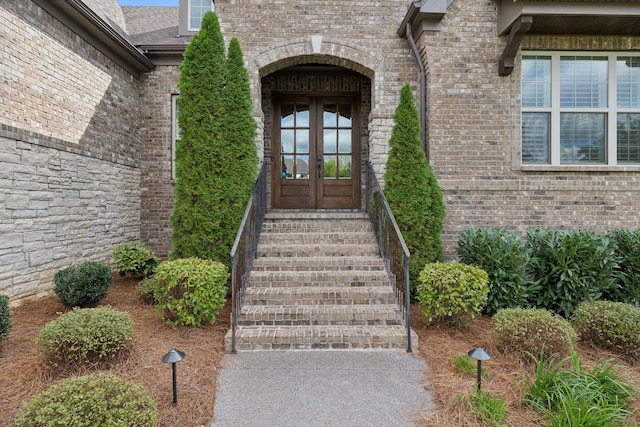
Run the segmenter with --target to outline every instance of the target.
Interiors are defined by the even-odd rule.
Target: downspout
[[[410,45],[419,67],[420,71],[420,88],[419,105],[421,129],[421,138],[423,149],[428,161],[429,159],[429,151],[426,138],[426,75],[425,68],[423,63],[412,32],[412,23],[407,21],[406,30],[406,37]]]

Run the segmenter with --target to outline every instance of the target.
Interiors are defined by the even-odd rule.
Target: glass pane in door
[[[351,169],[353,149],[352,132],[352,117],[350,104],[332,104],[324,105],[323,118],[323,145],[324,175],[325,179],[341,179],[351,178]]]
[[[280,132],[280,144],[281,148],[280,177],[283,179],[309,179],[309,156],[310,152],[309,141],[310,129],[309,116],[309,106],[305,104],[281,104]]]

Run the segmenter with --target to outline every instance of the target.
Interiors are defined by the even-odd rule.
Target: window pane
[[[561,57],[560,62],[560,104],[562,108],[607,108],[608,90],[607,78],[608,57]]]
[[[348,156],[342,155],[338,157],[339,173],[338,177],[341,178],[351,178],[351,157],[350,155]]]
[[[286,179],[292,179],[294,172],[294,155],[282,155],[281,158],[281,178]]]
[[[640,163],[640,114],[618,114],[617,119],[617,157],[618,163],[625,164],[636,164]]]
[[[605,141],[606,129],[606,114],[570,113],[562,113],[560,116],[561,125],[560,134],[560,148],[561,152],[560,159],[561,163],[565,164],[588,163],[606,163],[606,145]]]
[[[539,56],[524,56],[522,62],[522,106],[525,108],[529,107],[546,108],[551,107],[551,58]]]
[[[340,112],[338,122],[338,127],[345,128],[351,128],[352,124],[352,119],[351,104],[339,104]]]
[[[298,129],[296,132],[296,153],[309,153],[309,129]]]
[[[323,151],[325,153],[337,153],[337,131],[333,129],[329,130],[325,129],[323,132],[323,142],[324,146]]]
[[[281,130],[281,153],[294,153],[294,132],[296,132],[293,129],[289,130]]]
[[[338,130],[338,149],[339,153],[351,153],[351,130]]]
[[[324,156],[324,178],[336,178],[337,176],[337,160],[336,156]]]
[[[213,4],[211,0],[190,0],[190,29],[199,29],[201,26],[201,22],[206,12],[213,10],[212,5]]]
[[[306,128],[310,127],[309,126],[309,113],[308,106],[304,105],[299,105],[295,107],[297,107],[296,118],[296,127],[301,128],[301,127]]]
[[[550,113],[523,113],[522,118],[522,162],[528,164],[550,164]]]
[[[304,155],[302,156],[296,156],[296,167],[295,174],[296,178],[301,179],[309,179],[309,155]]]
[[[338,119],[337,109],[337,105],[324,105],[323,110],[323,128],[337,127]]]
[[[281,107],[281,128],[291,128],[295,126],[294,117],[294,105],[288,104],[283,104]]]
[[[640,57],[617,57],[617,105],[621,108],[640,108]]]

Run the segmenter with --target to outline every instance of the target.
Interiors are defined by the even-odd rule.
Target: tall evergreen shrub
[[[609,236],[614,242],[616,255],[618,256],[619,262],[617,273],[617,278],[619,286],[612,291],[604,294],[603,299],[631,304],[636,306],[640,306],[640,229],[632,230],[615,229],[609,232]]]
[[[229,265],[229,253],[243,214],[256,175],[257,163],[254,141],[256,125],[252,115],[248,77],[237,40],[231,44],[229,62],[225,57],[225,48],[217,16],[211,12],[204,16],[200,31],[192,39],[184,54],[184,61],[180,68],[179,95],[177,102],[180,136],[176,150],[176,182],[174,210],[171,218],[173,229],[172,239],[173,249],[170,255],[172,259],[191,257],[216,260]]]
[[[420,136],[420,118],[410,86],[406,84],[400,91],[400,102],[394,114],[394,125],[390,141],[390,150],[386,165],[386,172],[384,176],[385,186],[384,192],[411,254],[410,269],[411,290],[414,296],[420,273],[426,263],[442,261],[443,255],[441,238],[442,224],[445,212],[442,194],[436,179],[423,151]]]

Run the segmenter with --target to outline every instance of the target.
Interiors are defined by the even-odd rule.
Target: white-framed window
[[[214,4],[213,0],[188,0],[188,31],[197,31],[200,29],[202,20],[205,14],[210,11],[214,11]]]
[[[640,55],[618,52],[522,52],[522,165],[640,165]]]
[[[174,181],[176,178],[176,150],[177,142],[179,138],[179,130],[177,113],[178,113],[177,101],[178,95],[173,93],[171,96],[171,176]]]

